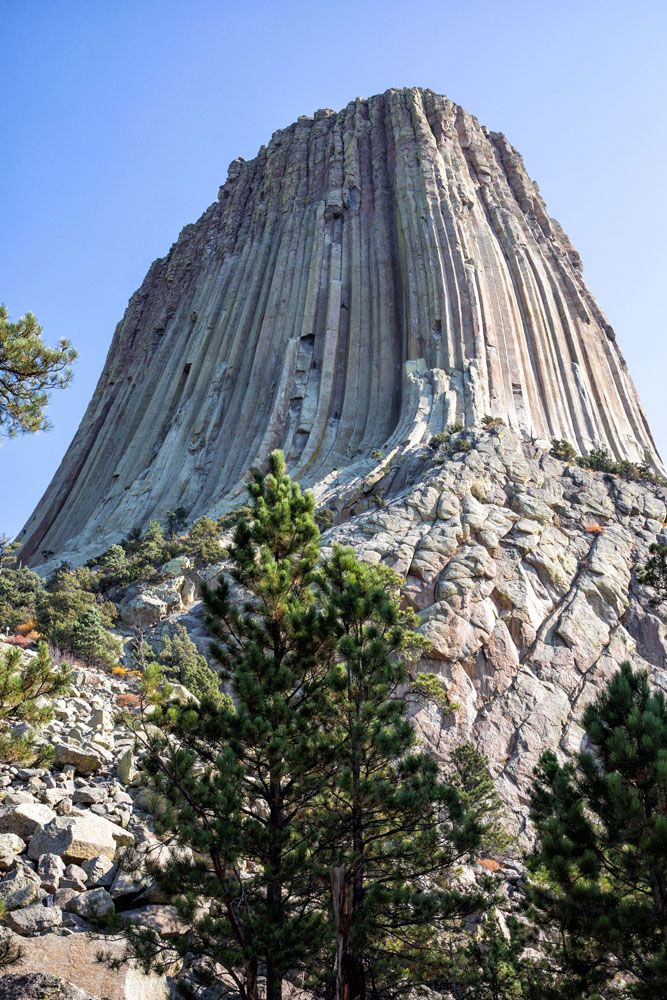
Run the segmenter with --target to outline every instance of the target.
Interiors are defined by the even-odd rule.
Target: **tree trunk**
[[[267,886],[267,902],[268,916],[273,926],[279,927],[282,921],[282,843],[283,807],[281,782],[279,777],[272,777],[269,788],[270,805],[269,822],[269,833],[270,837],[269,854],[270,877]],[[282,1000],[282,975],[277,968],[276,957],[282,960],[283,956],[266,955],[266,1000]]]
[[[259,1000],[257,977],[257,959],[250,959],[246,965],[244,970],[245,986],[245,994],[246,1000]]]

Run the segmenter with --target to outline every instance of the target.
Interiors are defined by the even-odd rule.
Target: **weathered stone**
[[[7,869],[13,864],[15,857],[25,849],[26,844],[20,837],[13,833],[0,834],[0,869]]]
[[[23,936],[31,936],[45,932],[62,925],[62,912],[58,906],[44,906],[39,904],[28,906],[8,912],[6,916],[6,922],[8,927],[15,932]]]
[[[12,972],[0,976],[0,1000],[98,1000],[92,994],[56,976],[38,972],[24,973],[16,973]]]
[[[116,773],[119,780],[126,785],[131,784],[137,776],[138,772],[135,766],[135,759],[132,750],[128,748],[121,756],[116,763]]]
[[[0,807],[0,833],[12,833],[25,840],[29,839],[35,831],[43,827],[55,818],[55,813],[50,807],[33,801],[20,804]]]
[[[114,912],[114,903],[109,893],[103,888],[99,887],[82,893],[73,897],[67,904],[67,910],[83,918],[103,918]]]
[[[39,857],[37,869],[43,887],[45,891],[52,894],[56,892],[65,873],[65,864],[62,859],[57,854],[47,853]]]
[[[41,855],[47,853],[58,854],[68,862],[79,863],[104,854],[112,860],[119,846],[127,846],[134,842],[134,837],[119,826],[91,813],[84,816],[77,816],[57,818],[32,838],[29,844],[28,855],[35,860]]]
[[[94,750],[90,746],[84,747],[69,743],[57,743],[55,747],[55,763],[60,764],[70,764],[74,766],[77,772],[86,775],[99,770],[105,762],[110,762],[111,758],[108,754],[103,755],[101,748]]]
[[[38,876],[28,868],[21,866],[11,871],[0,880],[0,899],[9,911],[29,905],[42,897],[43,893]]]
[[[106,938],[95,938],[88,934],[70,934],[66,936],[56,933],[47,934],[30,941],[17,965],[11,967],[18,972],[39,972],[58,976],[97,997],[113,1000],[167,1000],[169,994],[167,977],[155,975],[144,975],[127,956],[126,943]],[[96,959],[101,951],[120,961],[119,969],[113,969]]]

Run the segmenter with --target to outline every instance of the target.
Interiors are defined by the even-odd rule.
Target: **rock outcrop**
[[[453,420],[477,427],[484,414],[502,417],[512,429],[537,439],[566,438],[582,452],[601,442],[618,458],[660,465],[652,439],[612,330],[582,280],[579,256],[547,210],[521,159],[503,135],[488,131],[460,107],[429,91],[409,88],[350,103],[342,112],[320,111],[275,134],[253,161],[235,160],[216,201],[195,224],[185,228],[167,256],[154,263],[117,329],[100,381],[78,432],[49,489],[20,536],[32,564],[51,557],[83,560],[171,509],[184,506],[190,518],[233,506],[246,471],[278,446],[287,454],[292,472],[309,485],[341,486],[373,468],[372,454],[379,449],[408,455]]]

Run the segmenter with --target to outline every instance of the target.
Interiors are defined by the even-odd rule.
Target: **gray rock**
[[[72,764],[78,772],[85,775],[99,771],[102,766],[110,761],[103,758],[101,748],[94,749],[90,747],[84,748],[71,743],[60,742],[55,745],[55,763],[60,764]]]
[[[0,976],[0,1000],[98,1000],[93,995],[64,980],[52,975],[36,972],[27,973],[10,973]]]
[[[45,906],[37,904],[8,912],[5,919],[8,927],[16,933],[28,937],[51,930],[62,925],[62,910],[56,906]]]
[[[103,918],[114,912],[114,901],[106,889],[100,887],[85,891],[69,900],[67,910],[83,918]]]
[[[107,888],[112,884],[116,871],[116,867],[110,859],[106,855],[101,855],[84,862],[82,866],[86,874],[86,884],[88,888],[94,888],[100,886]]]
[[[6,874],[0,881],[0,899],[9,911],[30,905],[40,899],[44,895],[41,887],[39,877],[33,872],[25,867],[19,867]]]
[[[49,806],[35,802],[31,796],[29,801],[14,805],[6,805],[0,806],[0,833],[12,833],[26,841],[33,835],[35,831],[43,827],[55,818],[55,813]]]
[[[49,853],[58,854],[68,862],[79,863],[104,854],[112,860],[119,846],[128,846],[134,842],[133,836],[118,826],[101,817],[89,813],[84,816],[58,817],[31,838],[28,849],[28,856],[36,860],[43,854]]]
[[[25,850],[26,844],[20,837],[12,833],[0,834],[0,869],[6,869],[12,866],[16,856]]]
[[[45,891],[52,894],[56,892],[65,873],[65,865],[62,859],[58,855],[51,853],[40,855],[38,862],[37,870],[43,887]]]

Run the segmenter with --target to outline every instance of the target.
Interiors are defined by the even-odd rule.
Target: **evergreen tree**
[[[635,672],[627,662],[584,714],[583,723],[591,749],[578,754],[574,762],[560,765],[553,753],[543,754],[531,795],[531,814],[537,830],[537,846],[531,860],[532,868],[548,880],[532,883],[533,916],[539,926],[552,927],[553,965],[539,996],[580,999],[598,995],[653,1000],[663,994],[667,977],[667,707],[662,693],[652,693],[645,672]]]
[[[61,340],[57,348],[48,348],[42,338],[42,329],[33,314],[27,313],[16,322],[10,322],[6,307],[0,304],[0,435],[13,436],[18,433],[44,430],[49,426],[45,413],[50,391],[56,387],[63,388],[70,383],[72,375],[71,364],[78,356],[67,340]]]
[[[66,638],[65,645],[68,651],[88,662],[111,667],[118,663],[121,652],[121,642],[105,628],[101,612],[97,606],[91,606],[80,615],[73,624]]]
[[[129,583],[131,576],[131,565],[124,548],[118,544],[113,544],[97,561],[97,566],[101,575],[101,589],[105,590],[115,586],[121,586]]]
[[[8,556],[0,567],[0,631],[12,632],[19,626],[35,620],[38,602],[44,591],[44,583],[40,576],[27,568],[17,565],[16,561]]]
[[[408,683],[407,663],[424,648],[425,642],[414,630],[416,616],[399,608],[399,577],[385,567],[361,564],[352,550],[336,546],[319,577],[331,624],[338,634],[336,763],[329,812],[330,863],[336,933],[335,995],[338,1000],[394,995],[431,977],[436,932],[482,903],[479,894],[465,895],[446,887],[456,866],[479,845],[483,828],[453,784],[442,781],[433,757],[417,748],[415,730],[408,719],[403,695]]]
[[[221,561],[224,554],[220,543],[220,529],[217,522],[208,517],[202,517],[193,524],[189,532],[185,546],[186,551],[199,565],[206,565]]]
[[[111,665],[117,661],[120,651],[119,643],[109,630],[116,614],[114,602],[100,600],[94,591],[95,583],[94,575],[88,566],[75,569],[63,567],[56,572],[45,590],[39,595],[37,605],[37,627],[41,635],[64,650]]]
[[[639,568],[637,575],[638,581],[654,589],[653,603],[660,606],[667,598],[667,546],[655,543],[650,546],[650,556],[645,566]]]
[[[474,818],[480,833],[480,849],[493,855],[500,856],[506,853],[512,842],[507,827],[507,820],[504,807],[497,792],[488,768],[488,760],[469,743],[454,748],[449,756],[446,767],[447,778],[458,792],[462,803],[470,819]]]
[[[311,583],[318,557],[313,498],[288,478],[281,453],[271,455],[268,475],[255,474],[249,490],[253,501],[250,518],[238,522],[231,551],[232,577],[242,594],[235,593],[225,578],[215,592],[204,592],[214,641],[212,651],[230,685],[236,708],[205,698],[199,707],[170,705],[151,714],[151,725],[161,728],[168,738],[153,740],[145,763],[151,782],[165,803],[160,819],[161,829],[173,832],[204,861],[171,864],[159,878],[168,889],[180,885],[179,909],[193,927],[180,946],[222,966],[235,982],[243,1000],[257,1000],[259,963],[265,967],[267,1000],[278,1000],[282,994],[282,980],[288,969],[301,968],[320,951],[327,932],[325,916],[316,904],[323,883],[315,857],[318,841],[315,801],[329,780],[334,761],[319,720],[327,715],[335,644],[314,601]],[[137,932],[134,943],[147,964],[154,960],[159,944],[154,934]],[[196,905],[203,900],[214,900],[205,917],[196,916]]]
[[[208,698],[219,704],[226,699],[221,690],[220,679],[216,673],[208,664],[205,658],[199,651],[183,625],[177,625],[173,635],[164,637],[161,650],[157,660],[167,680],[180,683],[199,699]]]
[[[46,763],[52,755],[50,748],[36,748],[34,731],[54,717],[49,700],[69,693],[71,686],[70,671],[65,666],[54,667],[48,653],[46,644],[42,642],[33,656],[15,648],[0,654],[0,762],[16,764]],[[14,728],[21,726],[21,730],[18,734]]]

